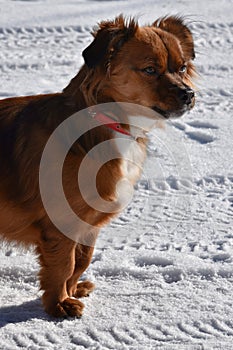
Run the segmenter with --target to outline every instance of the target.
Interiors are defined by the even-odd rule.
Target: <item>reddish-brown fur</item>
[[[150,26],[139,27],[135,20],[126,20],[120,16],[112,21],[101,22],[98,29],[94,34],[94,41],[83,52],[85,63],[77,75],[61,93],[45,95],[11,98],[0,101],[0,159],[1,163],[0,184],[0,231],[4,239],[17,241],[25,245],[34,244],[42,267],[39,274],[45,310],[51,315],[58,317],[68,316],[80,316],[84,305],[76,298],[88,295],[95,286],[88,281],[77,284],[78,279],[88,266],[91,260],[94,242],[100,227],[111,219],[113,215],[96,210],[86,204],[80,193],[76,180],[79,167],[86,153],[94,146],[112,137],[112,132],[103,125],[88,132],[75,143],[67,155],[63,169],[63,183],[65,193],[70,205],[80,218],[92,225],[95,229],[92,233],[92,246],[83,245],[68,238],[56,228],[50,220],[42,204],[39,187],[39,166],[42,153],[49,136],[59,124],[74,113],[94,104],[114,101],[136,103],[159,111],[166,117],[178,116],[185,112],[183,90],[192,86],[191,79],[195,70],[191,61],[194,57],[194,51],[192,35],[181,19],[177,17],[162,18]],[[121,178],[120,159],[115,159],[102,166],[97,177],[97,186],[100,196],[109,202],[113,200],[117,181]],[[151,75],[144,69],[151,66],[155,71]],[[80,123],[88,123],[87,118],[80,116]],[[87,177],[91,177],[92,159]],[[188,109],[195,105],[193,96]],[[185,72],[180,71],[185,64],[187,67]],[[145,142],[140,139],[142,146]]]

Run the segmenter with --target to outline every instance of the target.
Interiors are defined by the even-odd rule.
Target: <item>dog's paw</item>
[[[80,301],[76,299],[72,298],[67,298],[62,302],[57,303],[54,309],[53,310],[49,310],[49,314],[50,314],[55,317],[61,318],[68,317],[81,317],[83,312],[84,304]]]
[[[93,291],[95,287],[94,283],[93,283],[89,281],[84,281],[79,283],[78,282],[76,290],[74,294],[74,297],[78,298],[90,296],[88,295]]]
[[[61,304],[62,307],[65,311],[67,315],[68,316],[77,317],[81,317],[83,312],[84,304],[80,301],[76,299],[70,298],[66,298]]]

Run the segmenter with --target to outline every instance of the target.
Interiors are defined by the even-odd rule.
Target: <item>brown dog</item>
[[[192,34],[180,17],[167,17],[157,20],[151,26],[139,27],[135,19],[125,20],[121,15],[112,21],[101,22],[97,31],[93,32],[94,40],[83,52],[85,63],[77,74],[62,93],[14,98],[10,98],[0,101],[0,159],[1,163],[0,186],[0,230],[4,239],[17,241],[25,245],[35,244],[41,265],[40,280],[45,310],[51,315],[58,317],[71,316],[81,316],[84,305],[77,299],[86,295],[94,289],[94,285],[88,281],[77,284],[78,279],[88,266],[92,257],[94,241],[100,227],[108,222],[119,208],[117,204],[114,212],[108,213],[93,207],[84,200],[76,180],[80,165],[86,154],[95,146],[104,141],[115,138],[117,133],[124,134],[125,138],[134,137],[137,147],[130,151],[132,161],[136,157],[140,163],[144,161],[146,140],[143,136],[137,137],[126,121],[121,119],[121,112],[112,119],[102,113],[93,114],[100,125],[88,131],[75,142],[68,153],[63,166],[63,184],[66,197],[73,211],[93,228],[91,245],[86,245],[68,238],[53,224],[44,208],[41,198],[39,183],[39,167],[43,150],[49,137],[59,124],[76,112],[97,104],[108,102],[124,102],[137,104],[151,109],[165,118],[176,117],[191,109],[195,103],[191,80],[194,74],[194,67],[191,61],[195,58]],[[140,173],[133,167],[127,166],[124,160],[118,158],[106,162],[100,169],[96,178],[96,187],[101,198],[110,203],[116,203],[116,184],[124,177],[135,183]],[[89,157],[86,190],[90,192],[89,183],[96,159]],[[91,122],[85,113],[79,118],[80,125]],[[90,233],[84,231],[80,233],[84,237]],[[113,122],[105,125],[105,120]],[[76,229],[82,230],[81,226]]]

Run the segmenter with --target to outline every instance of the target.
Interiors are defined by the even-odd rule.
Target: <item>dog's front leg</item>
[[[84,306],[80,301],[69,297],[66,286],[68,280],[73,274],[75,267],[75,253],[76,243],[62,234],[54,228],[51,227],[43,232],[43,236],[37,248],[41,265],[40,276],[41,289],[45,291],[42,297],[43,304],[47,313],[55,317],[76,316],[80,317],[82,314],[82,310]]]
[[[73,296],[77,298],[88,296],[90,292],[92,292],[95,287],[95,286],[92,282],[88,281],[84,281],[77,284],[77,282],[82,274],[87,268],[90,264],[94,248],[95,247],[78,244],[77,245],[75,251],[75,268],[74,272],[72,276],[67,282],[67,291],[69,296]]]

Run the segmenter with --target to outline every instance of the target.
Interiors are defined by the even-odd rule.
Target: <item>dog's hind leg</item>
[[[95,287],[95,286],[92,282],[88,281],[84,281],[77,284],[77,282],[80,277],[90,264],[94,248],[95,247],[78,244],[77,245],[75,251],[75,267],[73,275],[70,278],[67,282],[67,292],[69,296],[73,296],[77,298],[88,296],[90,292],[92,292]]]
[[[39,276],[40,277],[41,289],[45,291],[42,297],[43,304],[47,313],[55,317],[76,316],[81,317],[84,305],[80,301],[69,297],[66,286],[68,280],[70,279],[74,272],[75,266],[75,250],[77,243],[66,237],[54,228],[50,228],[43,232],[43,238],[37,248],[41,265],[41,270]]]

